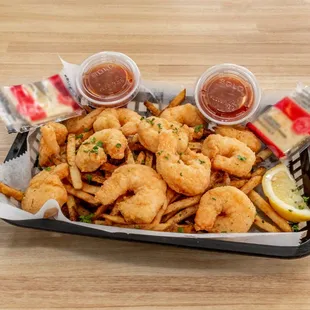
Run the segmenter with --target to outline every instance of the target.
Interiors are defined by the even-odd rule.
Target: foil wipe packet
[[[78,98],[76,94],[75,86],[70,75],[71,71],[65,65],[63,70],[59,73],[41,81],[27,84],[0,87],[0,116],[6,126],[9,133],[16,132],[23,132],[28,131],[32,128],[40,126],[50,121],[60,121],[82,114],[84,110],[79,104]]]
[[[295,153],[299,153],[306,149],[310,144],[310,88],[299,84],[294,92],[290,95],[277,102],[275,105],[267,107],[258,117],[255,121],[247,124],[247,125],[273,152],[276,156],[282,160],[291,160]]]

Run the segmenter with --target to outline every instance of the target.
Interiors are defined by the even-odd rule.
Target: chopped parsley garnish
[[[87,223],[91,223],[93,221],[91,221],[94,215],[92,212],[91,214],[87,215],[81,215],[79,218],[81,222]]]
[[[173,133],[177,134],[178,132],[178,128],[176,127],[174,127],[172,131]]]
[[[85,132],[89,132],[91,130],[89,128],[85,128],[84,131]]]
[[[290,209],[287,211],[292,212],[294,211]]]
[[[221,233],[227,233],[227,231],[221,231]]]
[[[44,168],[44,170],[49,171],[51,171],[51,167],[48,167]]]
[[[180,233],[184,233],[184,228],[182,227],[178,227],[178,232]]]
[[[142,166],[143,165],[145,164],[145,160],[144,158],[141,162]]]
[[[305,203],[309,203],[308,202],[310,198],[310,197],[304,196],[303,195],[303,199]]]
[[[306,207],[302,205],[301,205],[300,204],[297,208],[301,210],[302,210]]]
[[[92,150],[88,151],[91,153],[99,154],[98,153],[98,146],[95,145]]]
[[[164,158],[168,160],[169,158],[169,156],[165,156]]]
[[[138,225],[135,226],[136,229],[140,229],[141,227]]]
[[[181,171],[180,176],[183,176],[182,172]]]
[[[119,148],[117,149],[121,148],[122,145],[119,143],[118,142],[115,146],[117,147],[115,148]]]
[[[195,125],[194,132],[196,133],[200,132],[201,129],[203,129],[203,125],[201,124],[196,126]]]
[[[145,119],[146,118],[142,116],[140,119],[141,121]]]
[[[82,139],[83,138],[83,134],[78,134],[77,136],[76,134],[76,139]]]
[[[212,197],[212,200],[216,200],[216,198]]]
[[[200,164],[204,164],[206,162],[199,159]]]
[[[146,119],[146,122],[152,125],[153,127],[155,119],[156,118],[152,118],[150,121],[150,119]]]
[[[299,230],[298,224],[294,223],[296,224],[292,224],[291,227],[294,232],[298,232]]]
[[[179,160],[176,162],[180,164],[182,162]]]
[[[157,155],[161,155],[163,152],[164,151],[159,151],[158,150]]]
[[[162,131],[162,127],[161,123],[158,123],[157,125],[160,131],[161,129]]]
[[[241,161],[246,161],[246,157],[240,156],[242,155],[237,155],[237,158]]]
[[[83,145],[87,145],[91,143],[89,142],[84,142]]]
[[[90,184],[92,180],[92,175],[88,174],[86,174],[86,178],[88,183]]]
[[[103,142],[102,141],[98,141],[96,144],[97,147],[101,147],[102,149],[103,145]]]
[[[93,136],[90,140],[91,143],[96,143],[96,138],[94,137]]]

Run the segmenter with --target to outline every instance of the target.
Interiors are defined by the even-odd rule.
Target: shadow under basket
[[[217,251],[222,251],[255,255],[284,258],[299,258],[310,254],[310,222],[303,228],[304,234],[298,246],[278,246],[239,242],[215,239],[169,237],[156,235],[131,234],[119,232],[115,233],[108,232],[71,224],[66,222],[44,219],[37,219],[33,220],[4,220],[13,225],[30,228],[72,234],[114,239],[155,243]],[[299,155],[297,160],[293,160],[289,166],[292,174],[296,176],[296,171],[304,186],[304,194],[310,196],[310,147]],[[27,148],[27,133],[20,133],[17,136],[5,160],[7,161],[23,154]],[[137,110],[138,104],[146,100],[150,100],[154,102],[160,102],[160,98],[155,98],[153,93],[150,99],[149,94],[141,93],[135,98],[134,109]],[[139,111],[139,113],[146,116],[147,114],[146,110]],[[192,102],[193,98],[186,97],[186,102]]]

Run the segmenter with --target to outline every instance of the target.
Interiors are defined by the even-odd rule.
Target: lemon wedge
[[[276,212],[284,218],[289,221],[294,222],[301,222],[310,220],[310,210],[307,205],[305,197],[302,196],[297,188],[296,183],[286,166],[283,164],[279,164],[266,172],[264,176],[262,181],[262,185],[264,193],[268,198],[271,205]]]

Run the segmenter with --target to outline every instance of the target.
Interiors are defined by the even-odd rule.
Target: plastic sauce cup
[[[124,54],[116,52],[110,52],[101,52],[93,55],[88,58],[81,64],[79,73],[76,79],[76,83],[78,91],[84,100],[87,100],[90,105],[97,107],[120,107],[125,105],[133,99],[137,94],[139,90],[141,79],[140,72],[137,65],[131,58]]]
[[[244,67],[233,64],[221,64],[212,67],[203,73],[197,82],[195,89],[195,100],[198,108],[204,117],[217,124],[231,125],[243,123],[250,120],[257,109],[259,105],[261,97],[261,91],[254,75],[249,70]]]

